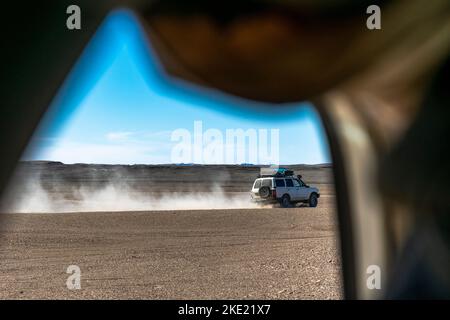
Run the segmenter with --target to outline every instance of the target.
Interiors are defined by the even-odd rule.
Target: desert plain
[[[338,299],[342,297],[341,275],[336,218],[335,196],[330,165],[306,166],[287,166],[303,176],[305,183],[319,187],[321,194],[318,207],[312,208],[302,205],[293,208],[257,207],[249,201],[249,190],[259,171],[259,166],[143,165],[129,166],[76,164],[70,165],[54,162],[20,163],[9,189],[3,197],[0,218],[0,298],[5,299],[291,299]],[[79,266],[81,288],[72,290],[67,287],[67,268],[72,265]]]

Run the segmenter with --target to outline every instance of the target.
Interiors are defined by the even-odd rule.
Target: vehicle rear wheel
[[[310,207],[316,207],[318,203],[318,198],[316,193],[312,193],[314,194],[311,194],[308,202]]]
[[[283,208],[288,208],[292,206],[292,204],[290,200],[290,196],[286,194],[284,195],[283,196],[280,202],[280,203]]]

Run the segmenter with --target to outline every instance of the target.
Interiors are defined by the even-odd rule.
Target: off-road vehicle
[[[281,206],[286,208],[294,206],[297,203],[306,203],[311,207],[316,207],[318,204],[318,199],[320,195],[318,188],[308,186],[307,184],[303,182],[300,175],[295,175],[292,170],[278,169],[274,174],[260,174],[258,178],[254,181],[251,193],[252,201],[262,204],[273,204],[280,203]]]

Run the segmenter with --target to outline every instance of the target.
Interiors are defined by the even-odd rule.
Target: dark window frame
[[[276,187],[286,187],[286,184],[284,179],[275,179],[275,183]],[[282,185],[278,185],[279,182],[282,182]]]

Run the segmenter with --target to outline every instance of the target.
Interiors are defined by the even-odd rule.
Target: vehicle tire
[[[264,199],[268,198],[269,197],[271,192],[270,193],[270,188],[266,186],[262,187],[261,187],[258,192],[260,197]]]
[[[281,198],[281,199],[280,203],[283,208],[288,208],[292,206],[292,204],[290,200],[290,196],[286,194]]]
[[[310,207],[317,207],[318,202],[318,198],[316,193],[312,193],[310,196],[308,203]]]

